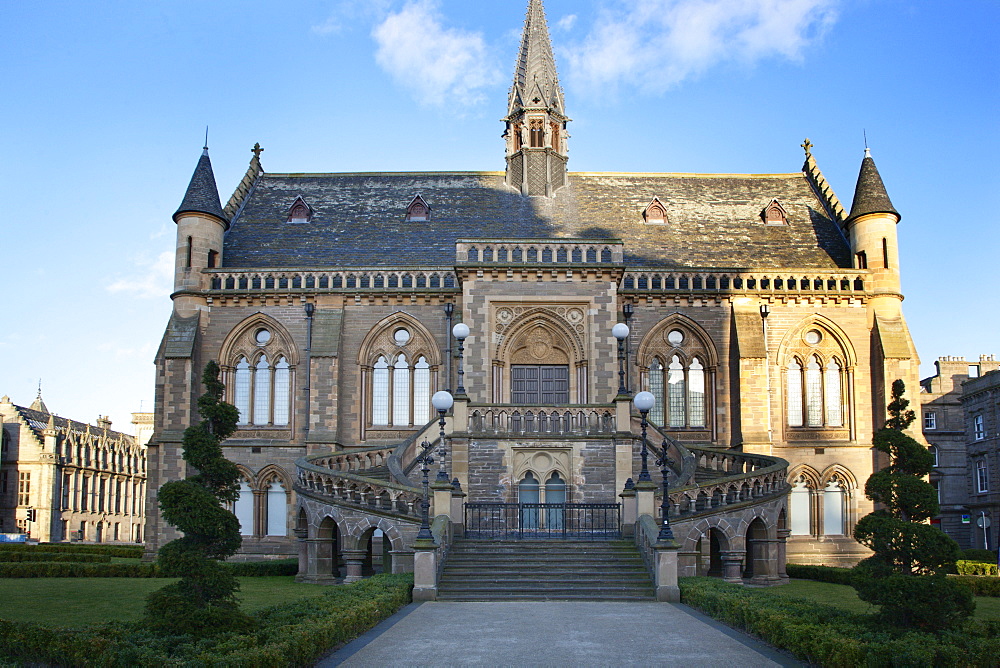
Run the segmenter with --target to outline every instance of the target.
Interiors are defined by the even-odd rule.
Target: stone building
[[[568,172],[569,111],[559,82],[541,1],[530,1],[504,122],[504,172],[304,174],[266,172],[256,145],[246,174],[223,207],[206,147],[178,211],[174,305],[157,358],[156,434],[150,447],[149,547],[152,551],[174,535],[155,512],[155,492],[162,483],[186,474],[179,452],[182,430],[195,420],[200,372],[208,360],[219,360],[230,401],[240,409],[242,425],[223,448],[245,476],[236,510],[244,531],[243,555],[297,554],[297,536],[309,543],[310,560],[357,562],[379,535],[401,565],[412,558],[418,443],[438,437],[430,397],[440,389],[454,391],[447,474],[458,481],[469,502],[612,502],[639,470],[638,415],[619,399],[644,389],[655,395],[653,444],[667,443],[676,460],[670,504],[689,521],[681,548],[691,572],[712,562],[709,547],[743,560],[753,540],[780,542],[790,562],[851,564],[866,553],[849,535],[856,520],[872,510],[862,488],[874,467],[871,434],[883,424],[888,387],[899,377],[913,393],[918,386],[918,359],[903,317],[896,225],[900,218],[866,149],[849,212],[823,176],[807,139],[802,169],[778,175]],[[627,322],[625,377],[620,381],[613,324]],[[459,321],[471,331],[461,344],[448,334]]]
[[[976,528],[970,513],[969,444],[969,425],[963,401],[964,383],[990,371],[1000,369],[1000,364],[991,356],[981,355],[978,363],[970,363],[963,357],[949,356],[941,357],[935,362],[936,374],[921,381],[921,424],[924,437],[935,456],[935,467],[929,481],[937,488],[941,506],[940,515],[935,520],[943,531],[953,538],[964,548],[973,547]]]
[[[14,405],[7,396],[0,398],[0,420],[2,424],[2,449],[0,453],[0,528],[5,532],[30,534],[30,538],[45,542],[69,541],[139,543],[143,540],[146,474],[146,448],[135,436],[111,430],[111,420],[100,417],[94,426],[58,416],[49,411],[40,393],[30,407]],[[148,428],[143,432],[140,425],[150,423],[149,413],[135,413],[134,420],[138,435],[151,436]]]
[[[996,362],[991,358],[988,363],[995,368],[979,377],[971,378],[964,383],[961,401],[965,416],[967,452],[968,509],[971,521],[969,546],[996,550],[1000,544],[1000,370],[996,369]]]

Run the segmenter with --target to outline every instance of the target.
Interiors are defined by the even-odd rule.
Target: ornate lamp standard
[[[628,390],[625,384],[625,359],[624,344],[625,340],[629,335],[629,327],[623,323],[616,323],[612,329],[612,334],[618,341],[619,377],[620,382],[618,393],[621,396],[628,394]]]
[[[465,323],[458,323],[452,329],[453,336],[458,339],[459,345],[458,350],[459,354],[458,363],[458,384],[456,390],[456,394],[461,396],[466,394],[466,390],[464,386],[464,369],[463,364],[464,340],[470,335],[470,329]]]
[[[422,477],[421,525],[417,537],[417,541],[427,541],[434,542],[433,535],[431,532],[429,524],[429,484],[428,477],[430,465],[433,464],[433,460],[430,443],[425,440],[421,443],[422,453],[421,457],[422,463]]]
[[[656,400],[653,394],[647,391],[637,393],[633,400],[635,407],[640,411],[641,417],[642,443],[641,452],[642,468],[637,482],[651,482],[651,478],[648,468],[647,460],[648,456],[647,439],[647,417],[649,412],[654,405]]]
[[[660,446],[662,447],[661,456],[656,462],[661,467],[662,481],[662,496],[661,507],[662,521],[658,537],[658,541],[672,541],[674,538],[669,522],[669,511],[670,503],[668,493],[669,467],[673,462],[668,456],[667,450],[669,446],[665,438]]]
[[[445,413],[453,407],[454,400],[452,395],[448,392],[443,390],[435,393],[431,399],[433,407],[437,410],[439,417],[439,445],[438,454],[440,467],[436,479],[437,482],[442,482],[449,483],[449,477],[445,469],[445,461],[447,454],[447,449],[445,439]]]

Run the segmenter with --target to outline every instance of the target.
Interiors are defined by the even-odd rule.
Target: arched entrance
[[[380,528],[372,528],[363,533],[358,544],[365,553],[362,565],[362,576],[369,576],[378,573],[392,573],[391,542]]]
[[[316,544],[315,575],[320,578],[334,578],[339,576],[340,534],[337,524],[331,517],[326,517],[321,523],[317,531]]]
[[[746,560],[743,574],[744,578],[764,577],[768,575],[767,560],[767,530],[761,518],[755,518],[748,527],[746,537]]]

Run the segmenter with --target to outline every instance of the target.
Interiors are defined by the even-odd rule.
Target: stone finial
[[[800,145],[804,150],[807,157],[811,156],[811,148],[814,146],[809,139],[810,138],[805,138],[804,143]]]
[[[258,141],[251,150],[255,157],[259,161],[260,155],[264,150],[260,145]]]

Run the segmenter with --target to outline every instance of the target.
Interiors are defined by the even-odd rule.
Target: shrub
[[[897,666],[995,666],[1000,653],[999,622],[967,622],[961,630],[935,634],[897,628],[880,624],[875,616],[854,614],[836,608],[798,599],[774,596],[768,592],[730,584],[711,578],[680,578],[682,601],[725,623],[753,634],[773,645],[789,651],[811,664],[826,666],[866,666],[870,668]]]
[[[1000,597],[1000,578],[985,577],[977,576],[949,576],[949,578],[964,585],[970,589],[974,596],[993,597]]]
[[[997,554],[995,551],[979,548],[961,549],[959,559],[964,560],[996,564],[998,563]]]
[[[410,601],[411,575],[380,575],[351,585],[331,587],[324,595],[262,610],[254,615],[256,629],[249,633],[227,632],[206,639],[187,635],[160,636],[138,623],[128,624],[116,623],[81,631],[48,628],[37,625],[0,621],[0,657],[19,663],[39,663],[80,666],[128,666],[145,665],[168,666],[210,665],[221,666],[270,666],[311,665],[333,646],[344,643],[360,635]]]
[[[98,545],[63,543],[42,543],[38,544],[12,543],[0,543],[0,553],[13,552],[50,552],[84,554],[104,554],[112,557],[127,558],[141,558],[143,554],[143,546],[117,545]]]
[[[225,562],[225,566],[231,571],[234,576],[245,577],[285,576],[298,574],[298,559],[292,558],[288,559],[245,562]]]
[[[786,573],[792,578],[813,580],[851,586],[851,569],[845,568],[823,566],[786,564]]]
[[[956,563],[957,574],[961,575],[994,576],[998,576],[998,567],[996,563],[985,563],[976,561],[958,560]]]
[[[33,551],[10,551],[0,552],[0,563],[19,562],[65,562],[88,563],[111,563],[111,556],[102,554],[85,554]]]
[[[968,588],[945,575],[954,570],[959,551],[957,543],[937,528],[922,522],[939,513],[935,489],[925,479],[933,466],[933,454],[903,431],[915,420],[915,413],[908,409],[904,383],[897,379],[892,385],[892,400],[887,407],[889,415],[885,426],[874,435],[873,444],[876,449],[889,456],[889,465],[870,476],[865,486],[865,496],[883,507],[861,519],[854,528],[854,536],[857,541],[873,550],[874,554],[861,562],[853,569],[852,584],[862,600],[880,606],[883,617],[893,624],[930,630],[939,630],[959,623],[972,613],[975,603]]]
[[[154,564],[146,563],[74,563],[44,562],[22,562],[20,563],[0,563],[0,577],[11,578],[70,577],[158,577],[159,575]]]

